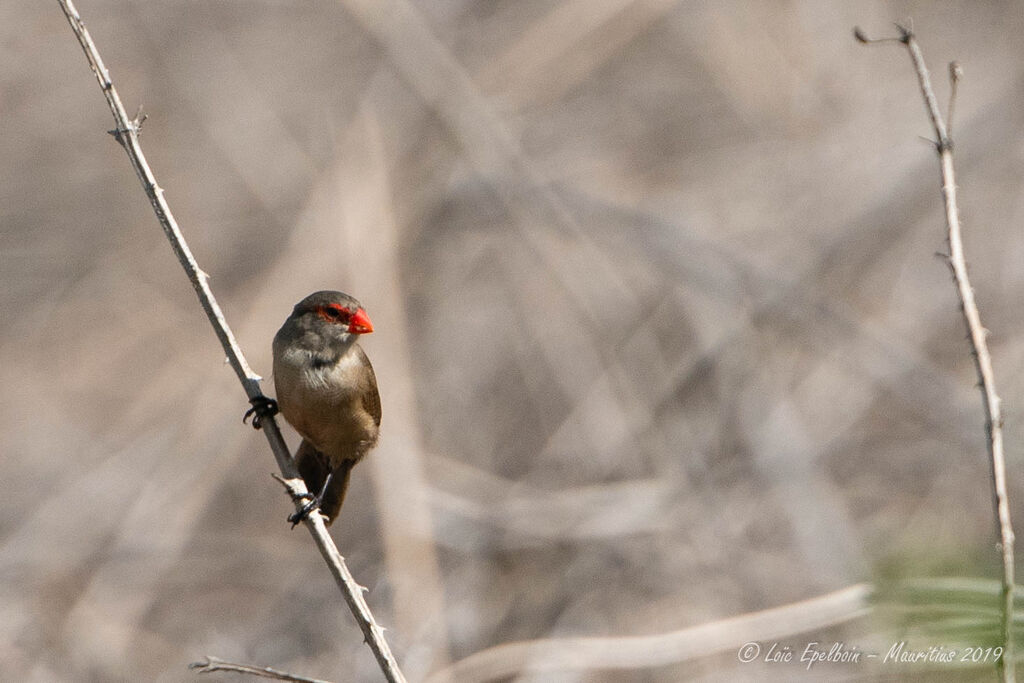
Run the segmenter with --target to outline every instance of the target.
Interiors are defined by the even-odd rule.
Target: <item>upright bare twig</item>
[[[991,358],[987,345],[987,331],[982,324],[968,276],[961,235],[953,160],[952,122],[943,120],[920,47],[912,30],[898,24],[899,37],[871,40],[858,28],[853,33],[861,43],[889,42],[897,41],[905,45],[913,63],[928,113],[937,138],[935,145],[939,156],[950,253],[947,258],[961,303],[961,308],[968,331],[983,401],[986,420],[987,445],[991,463],[994,505],[1002,559],[1002,634],[1004,653],[998,662],[1003,681],[1013,681],[1015,677],[1013,657],[1014,541],[1007,487],[1000,401],[996,391]],[[948,111],[952,118],[957,85],[963,73],[955,62],[950,65],[951,99]]]
[[[251,370],[208,284],[208,275],[200,269],[185,240],[142,151],[139,141],[140,117],[129,118],[97,49],[72,0],[57,0],[76,36],[101,87],[115,121],[115,129],[111,132],[126,151],[162,227],[190,281],[227,355],[227,359],[239,378],[250,401],[261,398],[260,377]],[[393,683],[405,683],[404,678],[385,638],[362,594],[363,589],[353,578],[326,528],[322,515],[315,513],[307,516],[304,522],[358,623],[387,680]],[[260,422],[283,477],[282,481],[299,511],[302,507],[307,491],[273,417],[266,417]]]

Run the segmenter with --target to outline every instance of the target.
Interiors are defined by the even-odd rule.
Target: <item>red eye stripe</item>
[[[322,306],[316,308],[317,315],[328,322],[340,322],[347,321],[351,316],[351,310],[339,304],[333,303]]]

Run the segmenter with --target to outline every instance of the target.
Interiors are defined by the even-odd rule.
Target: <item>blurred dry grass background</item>
[[[380,377],[384,409],[382,444],[355,476],[335,537],[412,681],[486,647],[521,639],[661,633],[787,603],[885,576],[998,576],[980,403],[947,268],[932,252],[944,249],[937,167],[909,60],[899,48],[861,48],[850,36],[855,23],[876,35],[911,16],[945,97],[945,62],[957,58],[965,68],[955,132],[968,255],[1004,401],[1015,519],[1024,527],[1021,478],[1024,263],[1024,13],[1020,2],[668,2],[664,0],[293,1],[82,0],[79,6],[130,111],[145,105],[144,149],[255,370],[269,374],[270,339],[296,300],[318,288],[341,288],[361,298],[379,330],[364,342]],[[20,681],[197,680],[185,665],[207,653],[337,680],[377,681],[375,662],[304,533],[287,531],[288,508],[262,437],[239,423],[247,404],[122,154],[107,134],[110,116],[56,2],[0,5],[0,376],[3,446],[0,491],[0,678]],[[516,680],[599,681],[792,680],[799,667],[741,666],[731,652],[653,668],[524,675]],[[812,671],[807,678],[866,677],[865,668]],[[870,625],[845,638],[869,638]]]

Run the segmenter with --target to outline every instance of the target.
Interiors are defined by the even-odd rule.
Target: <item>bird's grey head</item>
[[[287,328],[289,337],[303,349],[316,355],[321,362],[335,362],[362,335],[373,331],[372,323],[358,300],[342,292],[325,290],[313,293],[296,304],[282,332]]]

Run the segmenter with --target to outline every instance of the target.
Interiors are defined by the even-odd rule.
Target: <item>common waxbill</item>
[[[273,339],[273,372],[277,395],[277,408],[303,438],[295,457],[298,468],[308,488],[317,498],[289,520],[296,522],[318,505],[329,525],[336,518],[344,500],[352,467],[376,444],[381,417],[381,408],[375,375],[369,360],[357,341],[359,336],[373,331],[372,323],[359,302],[349,295],[335,291],[319,291],[308,296],[297,304]]]

